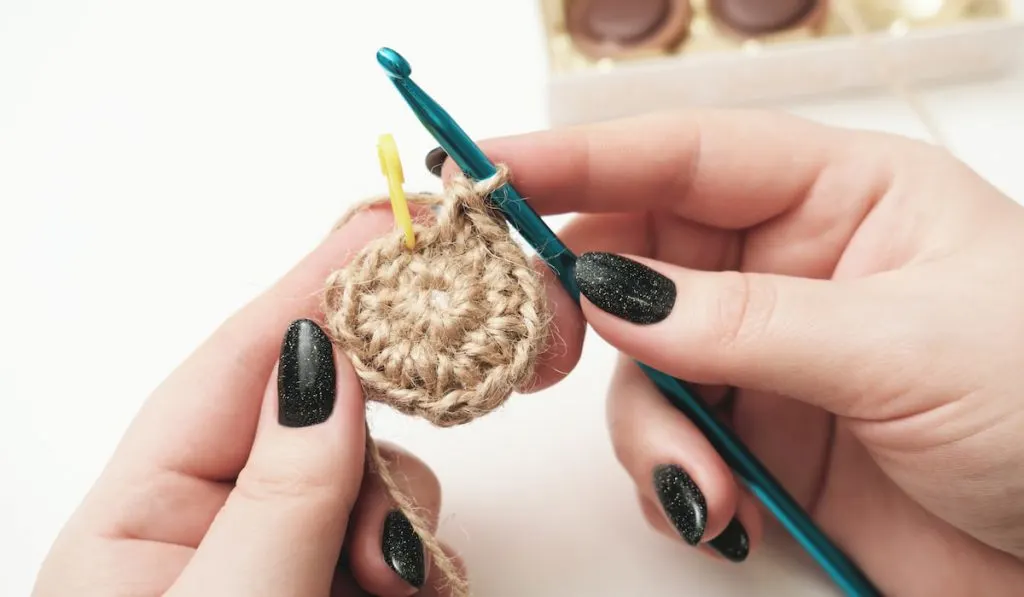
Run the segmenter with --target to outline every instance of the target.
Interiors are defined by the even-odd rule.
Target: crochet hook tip
[[[401,80],[407,79],[411,74],[411,67],[408,61],[396,51],[386,47],[381,47],[377,53],[377,61],[391,78]]]

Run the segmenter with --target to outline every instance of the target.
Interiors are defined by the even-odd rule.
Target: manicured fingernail
[[[398,510],[393,510],[387,514],[384,523],[382,541],[382,550],[385,561],[403,580],[414,587],[421,588],[425,579],[425,555],[423,545],[408,519]]]
[[[429,172],[435,176],[440,177],[441,175],[443,166],[448,157],[447,152],[441,147],[436,147],[427,153],[425,160],[425,165]]]
[[[721,555],[732,562],[743,562],[747,557],[749,553],[749,538],[745,529],[738,519],[734,518],[720,535],[708,542],[712,548]]]
[[[675,465],[660,465],[654,469],[653,477],[655,490],[665,513],[682,538],[691,545],[697,545],[703,536],[707,519],[707,505],[703,494],[687,473],[681,468]]]
[[[278,410],[279,424],[288,427],[306,427],[321,423],[329,418],[333,410],[336,397],[336,370],[331,340],[315,322],[303,319],[292,323],[285,334],[281,350],[278,379],[279,406]]]
[[[581,292],[597,307],[615,316],[635,324],[652,324],[661,321],[671,313],[676,297],[676,289],[673,281],[650,268],[635,261],[611,253],[585,253],[577,260],[575,276]]]

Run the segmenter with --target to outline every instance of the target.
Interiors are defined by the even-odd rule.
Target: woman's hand
[[[407,519],[395,510],[377,477],[364,471],[365,405],[358,380],[347,360],[335,352],[315,319],[325,279],[366,242],[395,228],[387,207],[365,211],[335,232],[275,286],[231,318],[154,392],[134,421],[104,473],[59,536],[39,574],[34,593],[37,597],[65,595],[270,596],[328,597],[436,595],[436,572]],[[396,447],[377,442],[403,491],[423,509],[434,526],[441,499],[439,483],[425,464]],[[549,355],[535,387],[548,386],[575,363],[579,350]],[[110,374],[116,377],[119,363],[111,362]]]
[[[743,561],[762,533],[762,516],[752,497],[738,489],[732,473],[686,417],[672,408],[632,362],[632,358],[702,386],[703,394],[830,535],[888,595],[1019,595],[1024,579],[1024,487],[1024,291],[1024,210],[941,149],[887,135],[834,129],[782,115],[738,112],[681,112],[484,142],[489,157],[509,164],[517,187],[542,214],[581,212],[559,235],[581,256],[577,270],[586,321],[623,354],[610,391],[608,418],[617,456],[636,483],[641,507],[654,528],[694,544],[705,543],[730,560]]]
[[[889,595],[1013,593],[1024,581],[1024,446],[1024,411],[1015,395],[1024,373],[1014,365],[1024,346],[1023,279],[1015,278],[1015,260],[1024,257],[1024,211],[940,150],[892,137],[832,129],[781,116],[725,112],[659,116],[492,141],[484,149],[513,168],[517,185],[543,213],[582,212],[561,234],[582,257],[578,269],[586,320],[624,354],[612,385],[608,416],[618,457],[635,480],[643,510],[655,528],[740,562],[760,540],[761,514],[708,444],[683,415],[671,408],[632,364],[634,358],[695,383],[824,528]],[[433,593],[432,568],[372,476],[364,477],[364,403],[347,360],[329,354],[314,323],[316,307],[325,278],[364,243],[394,227],[387,209],[364,212],[331,236],[278,284],[231,319],[153,394],[130,429],[107,469],[60,536],[39,576],[35,594],[411,595]],[[554,282],[548,285],[561,342],[545,356],[534,389],[550,386],[575,365],[582,341],[582,318]],[[411,456],[385,446],[413,498],[436,518],[441,490],[427,467]]]

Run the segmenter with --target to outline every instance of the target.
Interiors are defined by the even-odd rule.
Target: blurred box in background
[[[548,85],[550,121],[555,126],[596,121],[682,106],[736,106],[793,99],[861,88],[886,87],[995,74],[1016,65],[1024,54],[1024,20],[1012,0],[540,0],[549,61]]]

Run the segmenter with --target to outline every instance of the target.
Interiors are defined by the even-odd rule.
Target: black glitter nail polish
[[[670,314],[676,298],[676,288],[673,281],[650,268],[637,262],[614,254],[604,253],[585,253],[577,260],[575,276],[581,292],[596,306],[604,311],[635,324],[650,324],[659,322]]]
[[[443,166],[448,157],[447,152],[441,147],[436,147],[427,153],[425,160],[425,165],[428,171],[435,176],[440,177],[441,175]]]
[[[703,536],[707,519],[707,506],[703,494],[687,473],[681,468],[675,465],[660,465],[654,469],[653,475],[655,491],[667,516],[682,538],[691,545],[697,545]]]
[[[423,585],[425,578],[425,557],[423,545],[408,519],[399,510],[393,510],[387,514],[383,525],[382,550],[385,561],[389,567],[393,570],[407,583],[418,588]]]
[[[303,319],[292,323],[285,334],[281,351],[278,378],[278,408],[279,424],[288,427],[304,427],[318,424],[328,419],[333,411],[336,395],[336,372],[331,340],[316,323]]]
[[[725,529],[720,535],[709,542],[710,546],[721,555],[732,562],[743,562],[747,557],[749,553],[749,538],[745,529],[738,519],[733,518]]]

